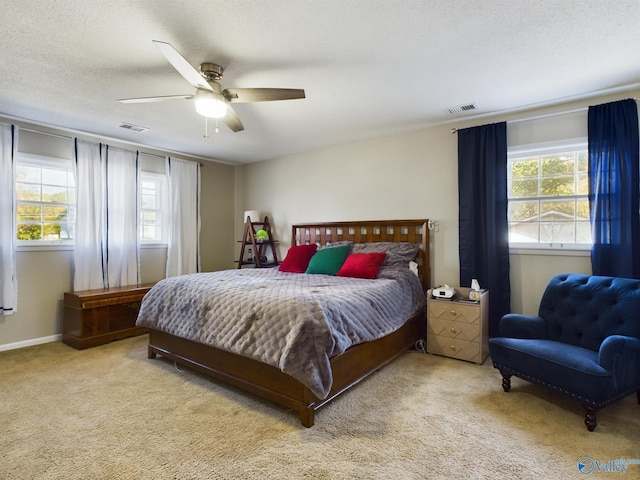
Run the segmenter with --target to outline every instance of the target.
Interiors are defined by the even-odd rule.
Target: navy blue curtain
[[[593,243],[591,258],[593,274],[636,278],[640,278],[640,203],[639,136],[638,114],[636,100],[629,99],[590,107],[588,113],[589,191],[590,212]]]
[[[507,207],[507,157],[506,122],[458,130],[458,166],[460,286],[470,286],[472,278],[477,278],[481,287],[489,290],[489,336],[498,336],[499,321],[503,315],[510,312],[510,276]]]

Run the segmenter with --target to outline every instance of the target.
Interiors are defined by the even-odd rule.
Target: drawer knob
[[[457,331],[455,327],[450,327],[450,332],[454,334],[458,332]]]
[[[453,317],[454,316],[456,315],[456,311],[454,310],[450,310],[449,314],[450,313]]]
[[[449,349],[450,347],[450,351],[451,350],[455,352],[456,351],[456,347],[454,345],[450,345]]]

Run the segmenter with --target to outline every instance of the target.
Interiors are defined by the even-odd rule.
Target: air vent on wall
[[[122,122],[118,127],[138,132],[143,132],[149,130],[149,128],[132,124]]]
[[[464,113],[465,112],[476,110],[479,108],[477,104],[473,103],[469,104],[462,105],[456,106],[455,106],[448,108],[447,111],[450,114]]]

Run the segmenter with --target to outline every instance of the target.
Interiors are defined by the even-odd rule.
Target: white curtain
[[[137,153],[81,140],[76,140],[76,172],[77,196],[76,239],[74,258],[74,291],[130,285],[139,284],[139,265],[137,225],[138,213],[138,201],[137,186],[138,170]]]
[[[139,250],[137,226],[138,222],[138,168],[137,153],[113,147],[106,147],[107,187],[107,224],[106,282],[105,286],[110,287],[129,285],[135,285],[139,283]]]
[[[0,315],[10,315],[17,312],[17,285],[15,248],[16,242],[15,219],[16,211],[14,201],[14,183],[13,150],[14,140],[13,129],[12,125],[0,125]],[[15,143],[17,144],[17,134]]]
[[[106,285],[103,267],[103,252],[105,237],[104,213],[105,209],[105,193],[104,189],[105,167],[101,152],[101,144],[76,139],[76,175],[77,195],[76,232],[74,256],[74,291],[102,288]]]
[[[167,157],[166,162],[166,170],[169,188],[169,229],[166,273],[166,277],[195,273],[200,270],[199,242],[200,224],[200,212],[199,208],[200,196],[200,178],[199,163],[180,160]]]

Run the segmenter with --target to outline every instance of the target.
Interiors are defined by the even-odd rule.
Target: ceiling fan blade
[[[170,95],[168,96],[146,97],[119,99],[118,102],[125,103],[149,103],[166,101],[182,99],[190,99],[194,98],[194,95]]]
[[[211,86],[208,83],[192,65],[178,52],[168,43],[154,40],[152,41],[159,49],[163,55],[180,74],[192,85],[197,88],[202,88],[212,90]]]
[[[264,88],[229,88],[222,92],[225,97],[230,102],[238,103],[243,102],[258,102],[275,101],[305,98],[305,91],[301,89]]]
[[[234,132],[238,132],[244,130],[244,127],[238,116],[231,106],[227,104],[227,110],[225,115],[221,120]]]

